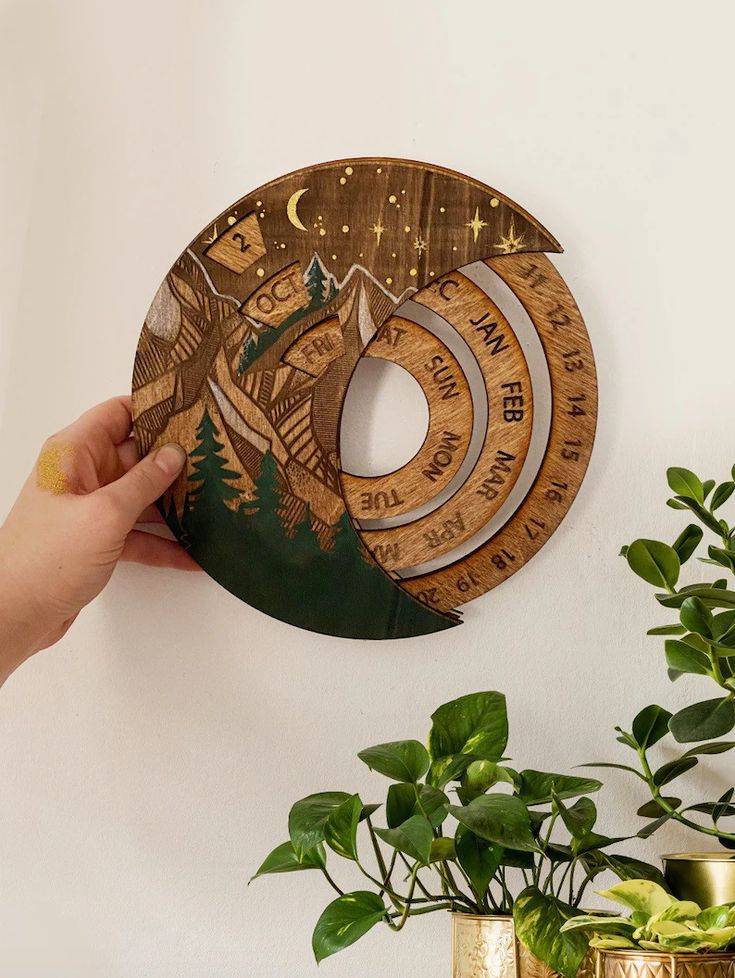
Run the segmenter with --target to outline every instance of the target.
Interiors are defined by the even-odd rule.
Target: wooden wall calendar
[[[188,451],[188,466],[160,504],[169,526],[205,570],[232,593],[262,611],[293,625],[336,636],[375,639],[423,635],[459,624],[458,607],[504,582],[544,545],[568,511],[585,475],[595,435],[597,400],[595,365],[587,331],[572,295],[546,254],[563,250],[551,235],[521,207],[478,181],[436,166],[392,159],[356,159],[314,166],[282,177],[239,200],[196,237],[175,263],[155,296],[141,332],[133,373],[134,430],[141,453],[173,440]],[[407,464],[391,474],[368,478],[344,472],[340,464],[340,418],[349,380],[361,356],[387,359],[410,371],[426,395],[430,420],[423,446]],[[534,384],[517,330],[471,272],[480,263],[514,292],[536,331],[549,374],[551,407],[543,457],[532,463],[529,454],[534,414]],[[483,386],[474,391],[456,351],[415,312],[418,308],[449,327],[479,371]],[[529,488],[502,526],[483,534],[511,495],[523,471]]]

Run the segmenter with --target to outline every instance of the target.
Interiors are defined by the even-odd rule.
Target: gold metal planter
[[[735,978],[735,953],[683,953],[671,954],[656,952],[629,950],[600,951],[596,963],[596,978]]]
[[[452,914],[452,978],[561,978],[558,974],[543,963],[516,939],[513,919],[509,916],[482,916],[466,914]],[[577,978],[594,978],[594,961],[589,954],[582,963]]]
[[[706,853],[682,853],[665,855],[662,857],[666,879],[672,891],[679,899],[692,900],[702,907],[712,906],[735,901],[735,852],[719,852]]]

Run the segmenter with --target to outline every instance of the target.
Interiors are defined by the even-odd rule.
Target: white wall
[[[618,754],[611,729],[649,701],[678,705],[697,682],[668,685],[660,645],[643,634],[662,615],[616,554],[621,544],[640,534],[674,538],[680,517],[664,507],[666,465],[683,464],[724,479],[732,462],[732,245],[734,221],[731,40],[735,21],[730,4],[437,2],[245,3],[234,0],[6,1],[0,7],[0,68],[4,109],[0,282],[3,320],[2,512],[8,507],[44,436],[110,394],[127,391],[140,324],[158,284],[179,251],[214,214],[251,188],[301,165],[352,155],[385,154],[437,162],[474,175],[520,201],[567,246],[557,262],[585,314],[598,359],[601,393],[599,434],[588,478],[566,522],[537,558],[504,586],[466,608],[466,624],[450,635],[392,643],[347,642],[298,631],[251,610],[208,579],[125,567],[59,646],[26,664],[0,693],[0,975],[86,978],[312,977],[310,932],[329,893],[316,876],[280,877],[244,886],[262,856],[285,837],[289,803],[316,789],[362,790],[367,801],[385,787],[353,755],[371,742],[422,735],[434,706],[465,691],[496,687],[509,695],[512,757],[521,765],[552,769]],[[443,978],[449,974],[448,921],[428,916],[397,937],[381,930],[322,966],[320,974]],[[609,777],[602,825],[615,833],[639,827],[635,787],[621,775]],[[639,850],[644,855],[698,844],[674,829]]]

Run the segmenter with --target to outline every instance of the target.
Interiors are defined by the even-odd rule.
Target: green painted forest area
[[[267,614],[294,625],[325,634],[368,639],[397,638],[426,634],[452,627],[458,622],[426,607],[398,587],[366,554],[345,511],[339,522],[331,550],[323,550],[314,531],[308,506],[290,538],[280,516],[285,485],[274,456],[269,451],[264,455],[252,498],[233,508],[241,493],[231,484],[241,475],[228,467],[218,430],[206,408],[197,431],[198,446],[189,454],[193,465],[181,520],[173,504],[164,514],[171,529],[205,570],[233,594]]]

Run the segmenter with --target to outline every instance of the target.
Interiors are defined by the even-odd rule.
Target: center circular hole
[[[364,356],[359,360],[347,390],[342,413],[340,433],[340,448],[342,469],[349,474],[370,477],[388,474],[400,468],[412,459],[422,446],[428,430],[429,414],[427,401],[420,385],[408,371],[391,361]]]

